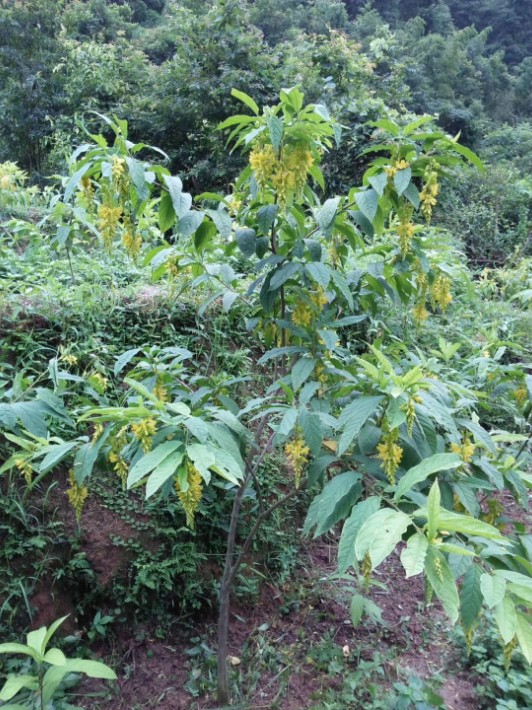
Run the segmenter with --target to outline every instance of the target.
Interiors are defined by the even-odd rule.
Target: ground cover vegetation
[[[383,3],[260,0],[87,2],[1,2],[0,7],[1,104],[4,120],[0,128],[0,538],[2,542],[0,601],[0,708],[136,707],[433,708],[452,706],[518,708],[530,703],[532,548],[528,515],[532,382],[530,370],[532,178],[527,160],[532,144],[530,96],[531,58],[524,3],[461,2]],[[454,671],[472,696],[450,696],[446,676]],[[431,642],[445,663],[420,665]]]

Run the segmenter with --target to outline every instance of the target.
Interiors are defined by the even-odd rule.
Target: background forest
[[[532,220],[532,2],[521,0],[216,0],[0,0],[0,642],[0,709],[270,708],[289,710],[488,708],[515,710],[532,706],[529,677],[532,660],[532,539],[530,519]]]

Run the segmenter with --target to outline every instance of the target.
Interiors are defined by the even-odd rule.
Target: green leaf
[[[127,487],[130,488],[142,478],[153,470],[178,449],[182,446],[182,440],[173,440],[175,441],[165,442],[158,446],[140,459],[133,467],[129,473],[127,481]]]
[[[49,664],[56,666],[61,666],[65,665],[67,660],[63,652],[57,648],[53,648],[48,650],[44,656],[43,661]]]
[[[399,196],[403,194],[407,188],[410,183],[412,175],[411,167],[409,167],[402,170],[400,170],[394,175],[393,180],[397,193]]]
[[[367,553],[371,559],[372,569],[376,568],[395,548],[411,523],[410,516],[402,512],[385,508],[376,512],[364,522],[356,538],[355,547],[355,552],[357,560],[363,560]]]
[[[429,546],[425,562],[425,573],[436,595],[440,600],[445,611],[453,624],[456,622],[459,616],[459,597],[455,581],[452,573],[444,556],[436,550],[433,546]]]
[[[57,630],[61,625],[68,617],[68,614],[54,621],[49,627],[46,633],[43,644],[43,649],[47,649],[46,648],[49,642]]]
[[[231,235],[232,231],[232,219],[225,209],[221,208],[217,210],[209,209],[205,210],[206,214],[211,218],[219,233],[224,239],[228,239]]]
[[[331,277],[331,272],[325,264],[315,261],[305,265],[305,269],[308,274],[312,280],[319,284],[323,289],[326,289],[330,281]]]
[[[438,528],[442,530],[457,532],[472,536],[480,536],[489,539],[493,539],[501,541],[506,539],[498,529],[480,520],[443,509],[440,510]]]
[[[159,205],[159,212],[158,216],[159,220],[159,228],[161,232],[165,232],[174,226],[176,216],[173,203],[169,193],[165,192],[161,198]]]
[[[183,460],[184,454],[183,450],[177,450],[172,453],[163,460],[153,471],[149,476],[146,485],[146,500],[161,488],[164,484],[168,480],[176,474],[178,468]]]
[[[340,456],[348,449],[352,442],[368,419],[375,413],[379,404],[384,399],[380,396],[371,396],[369,397],[360,397],[345,407],[340,416],[338,421],[339,427],[342,431],[338,446],[338,455]]]
[[[320,417],[316,414],[303,409],[299,412],[299,423],[306,443],[314,457],[320,452],[323,437]]]
[[[400,558],[406,573],[406,578],[423,573],[425,558],[429,544],[425,535],[419,532],[417,532],[408,539],[406,546],[401,553]]]
[[[355,196],[355,200],[359,208],[366,218],[372,223],[377,213],[378,203],[378,196],[375,190],[369,188],[369,190],[358,192]]]
[[[275,271],[272,276],[270,281],[269,290],[274,291],[278,289],[291,278],[300,271],[301,265],[297,262],[288,262]]]
[[[506,580],[499,576],[483,573],[480,578],[480,589],[488,607],[491,609],[498,605],[501,602],[505,595],[506,589]]]
[[[526,601],[530,605],[532,605],[532,588],[522,585],[513,583],[509,583],[507,586],[508,590],[514,594],[522,600]]]
[[[316,360],[313,358],[300,358],[294,365],[291,372],[292,384],[294,391],[299,390],[313,372],[316,365]]]
[[[176,215],[180,219],[189,211],[192,205],[192,199],[191,195],[182,191],[183,187],[182,182],[179,177],[167,175],[163,175],[163,179],[171,198],[173,207]]]
[[[203,444],[193,443],[186,447],[186,454],[200,472],[206,484],[208,485],[211,479],[210,468],[216,464],[216,457],[209,447]]]
[[[255,231],[253,229],[245,228],[236,230],[235,235],[235,240],[242,254],[247,258],[255,255],[257,239]]]
[[[31,648],[35,650],[37,654],[41,656],[44,654],[45,648],[44,644],[46,636],[47,630],[44,626],[32,631],[27,634],[27,645]]]
[[[450,147],[455,151],[462,155],[480,171],[485,173],[485,166],[477,155],[472,151],[468,148],[460,144],[450,140]]]
[[[388,177],[384,171],[372,176],[368,180],[371,185],[375,190],[381,198],[383,194],[388,182]]]
[[[339,202],[339,198],[330,198],[315,212],[315,218],[317,223],[322,231],[322,232],[326,233],[332,225],[335,219],[337,212]]]
[[[413,488],[418,483],[422,482],[431,474],[444,470],[448,470],[457,468],[462,465],[462,460],[459,455],[450,453],[439,453],[431,456],[412,468],[402,477],[397,485],[396,491],[394,497],[397,502],[405,493]]]
[[[504,644],[508,644],[513,639],[516,634],[517,628],[517,617],[515,604],[513,602],[508,596],[506,596],[495,606],[494,613],[495,619]]]
[[[0,692],[0,701],[8,701],[20,692],[24,688],[31,690],[37,690],[39,686],[37,676],[28,675],[24,674],[25,675],[12,675],[8,676],[5,683]],[[25,705],[26,706],[18,706],[26,709],[29,707]],[[2,708],[6,707],[2,703]]]
[[[177,234],[182,237],[187,238],[196,232],[202,224],[205,217],[205,213],[198,210],[190,210],[179,220],[176,231]]]
[[[355,557],[355,553],[354,546],[357,535],[364,522],[380,508],[381,500],[379,496],[370,496],[365,500],[355,505],[350,516],[344,524],[338,548],[338,570],[341,575],[353,564]]]
[[[257,220],[259,228],[263,235],[267,235],[274,222],[276,217],[279,210],[279,206],[275,204],[262,206],[257,212]]]
[[[431,488],[427,500],[427,517],[428,521],[427,530],[429,542],[434,539],[438,530],[440,510],[441,510],[441,495],[438,482],[436,478]]]
[[[122,371],[141,350],[141,348],[133,348],[121,354],[116,360],[113,370],[113,374],[116,376]]]
[[[480,582],[482,575],[481,569],[476,564],[472,564],[468,569],[464,576],[460,590],[460,615],[462,623],[466,631],[470,629],[476,621],[482,608],[483,596],[481,589]]]
[[[266,121],[272,145],[276,153],[279,151],[282,141],[284,129],[283,123],[281,119],[271,114],[267,116],[267,121]]]
[[[415,209],[418,209],[420,205],[420,195],[418,190],[415,185],[411,182],[403,192],[403,196],[412,204]]]
[[[39,467],[39,472],[43,473],[47,472],[56,466],[60,462],[67,457],[70,452],[78,445],[78,441],[73,441],[62,444],[46,446],[44,450],[48,452],[43,458]]]
[[[249,108],[250,108],[257,117],[259,113],[259,108],[255,101],[247,94],[234,88],[231,91],[231,95],[239,100],[243,103]]]
[[[529,664],[532,665],[532,626],[528,617],[521,613],[517,613],[516,626],[516,633],[520,648],[524,656]]]
[[[36,660],[37,660],[39,655],[34,649],[22,644],[16,643],[4,643],[0,645],[0,654],[6,653],[7,654],[21,654],[30,656]]]
[[[359,594],[356,594],[352,597],[350,609],[351,613],[351,620],[354,627],[357,627],[361,620],[364,610],[365,604],[365,600],[363,596]]]
[[[360,482],[361,474],[349,471],[334,476],[325,486],[322,491],[312,502],[309,508],[303,529],[303,534],[308,535],[314,527],[314,539],[326,531],[341,519],[344,508],[349,507],[358,499],[361,491]]]

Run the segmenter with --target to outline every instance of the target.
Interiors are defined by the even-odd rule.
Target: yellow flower
[[[413,316],[417,323],[420,324],[424,322],[428,318],[429,314],[423,302],[418,302],[413,310]]]
[[[95,427],[91,439],[91,444],[94,445],[98,440],[101,436],[103,434],[104,428],[102,424],[98,423]]]
[[[77,522],[79,523],[81,515],[84,505],[89,493],[87,486],[80,486],[75,479],[74,471],[70,469],[69,478],[70,486],[66,492],[69,501],[74,510]]]
[[[18,470],[22,473],[28,485],[32,482],[33,470],[31,464],[26,460],[22,458],[15,459],[15,465]]]
[[[399,236],[399,242],[402,258],[404,259],[408,252],[415,230],[415,225],[410,220],[410,214],[405,211],[397,228],[397,232]]]
[[[163,383],[162,380],[158,379],[153,391],[153,393],[157,398],[163,402],[169,401],[169,394],[167,389]]]
[[[515,390],[514,389],[513,395],[517,403],[521,407],[527,401],[528,397],[528,392],[526,387],[523,384]]]
[[[98,394],[103,394],[107,390],[108,384],[108,379],[98,372],[95,372],[89,375],[88,380],[89,384],[95,389]]]
[[[263,191],[277,166],[277,161],[273,146],[268,144],[262,147],[256,146],[251,152],[249,158],[249,162],[259,186]]]
[[[116,156],[112,156],[111,163],[111,168],[112,178],[114,182],[119,182],[125,171],[125,159],[119,157],[115,155]]]
[[[128,468],[128,466],[122,455],[122,451],[127,442],[127,436],[128,426],[124,425],[115,435],[111,445],[111,450],[108,456],[108,460],[113,465],[113,469],[122,481],[122,486],[125,491]]]
[[[310,449],[306,445],[304,440],[299,433],[296,438],[286,443],[284,447],[284,452],[287,458],[287,462],[292,469],[294,476],[296,488],[299,487],[302,475],[307,465],[310,454]]]
[[[453,442],[450,446],[452,452],[458,454],[462,459],[466,463],[472,462],[471,461],[476,448],[474,443],[471,440],[469,434],[465,434],[462,439],[461,443],[457,444]]]
[[[133,434],[136,439],[140,441],[144,451],[146,453],[151,449],[152,443],[152,436],[155,434],[157,425],[156,421],[152,418],[146,418],[132,425],[131,428]]]
[[[440,189],[438,181],[438,176],[435,171],[431,171],[427,176],[425,185],[420,194],[421,206],[421,210],[429,223],[432,215],[433,208],[437,203],[437,199]]]
[[[62,356],[61,360],[65,362],[68,366],[73,366],[78,364],[78,359],[75,355],[69,354],[67,354]]]
[[[292,321],[295,326],[307,328],[311,325],[315,315],[310,305],[302,300],[297,302],[295,307],[292,313]]]
[[[114,238],[117,231],[118,225],[123,211],[121,206],[114,207],[111,205],[103,203],[98,209],[98,214],[99,220],[97,225],[102,237],[106,249],[110,250]]]
[[[431,297],[434,305],[438,305],[444,314],[453,299],[450,289],[451,283],[449,278],[443,274],[440,273],[434,282],[431,291]]]
[[[322,287],[318,287],[317,291],[310,295],[310,299],[319,312],[323,309],[323,307],[329,303],[329,300],[323,288]]]
[[[402,458],[403,450],[396,442],[399,436],[399,430],[397,428],[384,432],[382,440],[377,446],[377,457],[382,461],[382,466],[391,485],[395,484],[395,474],[398,468]]]
[[[140,252],[142,245],[142,238],[140,234],[135,234],[131,228],[124,231],[122,237],[122,243],[125,247],[126,251],[132,258],[136,258]]]
[[[186,515],[186,523],[189,528],[194,529],[195,525],[195,515],[199,506],[202,497],[203,487],[203,478],[200,472],[189,459],[186,463],[187,480],[188,486],[186,490],[182,490],[177,476],[174,481],[174,487]]]

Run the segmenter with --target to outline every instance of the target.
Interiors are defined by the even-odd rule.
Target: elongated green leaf
[[[6,643],[0,644],[0,654],[6,653],[7,654],[21,654],[30,656],[36,660],[37,660],[39,654],[32,648],[22,644],[16,643],[10,643]]]
[[[480,613],[483,601],[483,596],[480,585],[482,573],[480,568],[476,564],[472,564],[468,569],[464,576],[460,590],[460,613],[461,621],[466,631],[470,629],[476,621]]]
[[[61,444],[45,447],[48,452],[42,460],[38,470],[42,473],[47,472],[53,468],[64,459],[65,459],[72,450],[79,445],[77,441]]]
[[[412,175],[411,167],[409,167],[398,171],[394,176],[393,181],[398,195],[402,195],[405,191],[410,183]]]
[[[499,576],[495,576],[485,573],[480,576],[480,589],[488,607],[493,608],[499,604],[505,596],[506,588],[506,580]]]
[[[528,617],[521,613],[517,613],[516,628],[516,633],[520,648],[524,656],[529,664],[532,665],[532,626]]]
[[[43,659],[46,663],[57,666],[61,666],[65,665],[67,660],[64,654],[61,650],[56,648],[52,648],[47,651]]]
[[[284,129],[283,123],[281,119],[276,116],[270,114],[267,118],[267,125],[272,145],[277,154],[278,150],[279,151],[282,141]]]
[[[427,500],[427,521],[428,523],[427,528],[429,543],[433,540],[438,530],[439,522],[439,518],[441,507],[441,494],[437,478],[431,488]]]
[[[489,524],[466,515],[462,515],[454,512],[442,509],[439,515],[439,521],[438,526],[440,530],[452,531],[472,536],[480,536],[489,539],[493,539],[501,541],[505,539],[499,530]]]
[[[418,483],[422,482],[431,474],[444,470],[454,469],[462,465],[462,459],[457,454],[447,453],[439,453],[424,459],[421,463],[410,469],[400,480],[397,486],[394,498],[398,500]]]
[[[424,534],[417,532],[408,539],[407,544],[401,553],[400,559],[406,573],[407,578],[423,573],[426,553],[428,548],[428,540]]]
[[[468,148],[451,140],[450,145],[453,150],[457,152],[463,156],[479,170],[482,172],[485,172],[485,166],[477,155],[472,151]]]
[[[496,622],[504,644],[508,644],[515,636],[517,629],[517,617],[515,605],[513,601],[507,596],[506,596],[495,606],[494,613]]]
[[[184,455],[184,451],[178,450],[172,453],[163,460],[150,474],[146,484],[146,500],[161,488],[170,478],[176,474],[178,468],[182,462]]]
[[[364,522],[380,508],[381,500],[379,496],[372,496],[355,505],[350,516],[346,521],[343,527],[338,549],[338,569],[339,573],[344,573],[353,563],[355,559],[355,541],[359,531]]]
[[[133,348],[121,354],[116,360],[113,370],[113,373],[116,377],[131,361],[141,350],[141,348]]]
[[[291,375],[292,379],[292,384],[295,392],[299,389],[310,376],[315,368],[316,362],[315,358],[300,358],[295,364],[292,369]]]
[[[259,108],[255,101],[247,94],[244,92],[233,88],[231,91],[231,95],[239,100],[243,103],[249,108],[250,108],[257,117],[259,113]]]
[[[322,491],[312,502],[309,508],[303,529],[303,534],[308,535],[315,527],[314,534],[315,538],[327,531],[347,513],[352,505],[356,502],[361,492],[360,483],[360,474],[350,471],[335,475],[325,486]]]
[[[404,513],[386,508],[376,512],[363,523],[355,541],[355,552],[357,560],[362,560],[368,553],[371,559],[372,569],[376,568],[394,549],[411,523],[411,517]]]
[[[336,216],[339,202],[339,198],[330,198],[316,211],[315,216],[316,221],[322,231],[327,232],[332,225]]]
[[[27,634],[27,646],[35,650],[35,652],[41,656],[44,654],[44,643],[46,636],[47,629],[44,626],[32,631]]]
[[[375,413],[379,404],[382,400],[382,396],[372,396],[368,397],[360,397],[345,407],[339,418],[339,426],[342,430],[342,434],[339,441],[338,448],[338,455],[341,456],[348,449],[352,442],[368,419]]]
[[[363,596],[359,594],[354,594],[351,601],[350,612],[351,610],[351,620],[354,627],[357,627],[361,620],[364,610],[365,604],[365,600]]]
[[[288,262],[275,271],[270,281],[269,290],[274,291],[278,289],[291,278],[301,270],[300,264],[296,262]]]
[[[158,446],[143,457],[135,464],[129,473],[127,481],[127,487],[130,488],[141,479],[162,463],[164,460],[182,446],[182,443],[179,439],[174,441],[166,442]]]
[[[165,232],[170,229],[174,225],[176,218],[176,214],[173,206],[172,199],[169,193],[164,193],[159,202],[158,221],[160,232]]]
[[[170,195],[174,211],[180,220],[190,209],[192,205],[192,199],[191,195],[182,191],[183,187],[182,182],[178,176],[163,175],[163,179]]]
[[[370,189],[365,191],[360,192],[355,195],[355,200],[362,213],[372,223],[377,213],[378,203],[378,196],[375,190]]]
[[[452,573],[444,556],[436,550],[433,546],[429,546],[425,562],[425,573],[436,595],[440,600],[448,616],[453,624],[456,622],[459,616],[459,597],[455,581]]]
[[[28,675],[24,674],[25,675],[16,675],[8,676],[5,683],[0,692],[0,701],[8,701],[12,698],[24,688],[31,690],[36,690],[38,687],[38,680],[37,676]],[[21,707],[26,708],[29,706],[18,706]],[[2,703],[2,708],[6,707]]]

